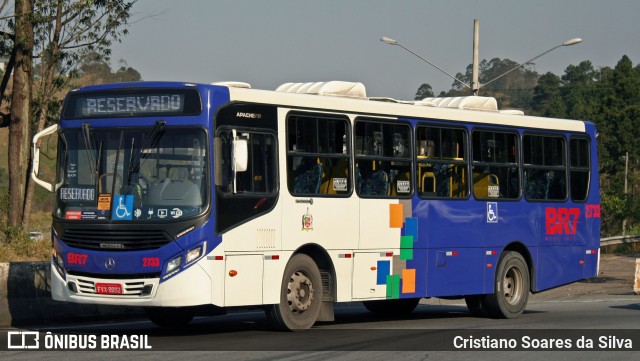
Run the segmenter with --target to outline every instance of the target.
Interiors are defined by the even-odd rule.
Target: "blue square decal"
[[[377,264],[377,285],[382,285],[386,284],[386,279],[389,274],[390,276],[390,261],[378,261]]]

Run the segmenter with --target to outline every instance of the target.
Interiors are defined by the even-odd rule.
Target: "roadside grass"
[[[31,225],[30,230],[39,231],[43,233],[43,240],[33,240],[29,239],[28,232],[11,229],[0,223],[0,262],[16,262],[39,261],[46,261],[50,258],[51,252],[50,227],[51,227],[51,212],[34,212],[31,217]],[[12,242],[6,242],[8,238],[12,238]],[[7,238],[6,235],[12,236]]]

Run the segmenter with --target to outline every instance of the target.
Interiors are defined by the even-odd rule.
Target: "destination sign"
[[[95,92],[84,94],[80,93],[71,95],[66,101],[63,115],[65,119],[103,118],[108,117],[149,116],[195,115],[200,113],[201,109],[200,97],[196,90],[174,89],[153,89],[148,91]]]
[[[81,109],[82,116],[108,115],[128,114],[149,113],[169,113],[182,112],[184,105],[184,95],[178,94],[164,94],[166,95],[128,96],[99,96],[82,99],[80,103]]]

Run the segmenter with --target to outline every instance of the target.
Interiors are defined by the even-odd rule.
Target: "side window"
[[[461,129],[422,126],[418,126],[416,130],[417,166],[416,172],[417,188],[421,198],[467,198],[469,193],[467,180],[468,168],[468,162],[466,148],[466,132]]]
[[[216,212],[217,222],[217,229],[219,233],[232,227],[266,212],[274,206],[278,196],[278,182],[277,143],[275,134],[267,131],[263,132],[239,128],[233,129],[223,127],[218,130],[215,140],[216,172],[215,180],[217,209],[222,211]],[[242,169],[234,169],[234,131],[236,141],[246,142],[246,167]]]
[[[350,139],[348,122],[347,118],[335,118],[326,116],[292,115],[287,118],[287,160],[288,188],[291,194],[299,196],[324,195],[335,196],[347,196],[352,192],[351,184],[350,157],[348,139]]]
[[[408,197],[412,194],[411,175],[411,128],[409,124],[393,124],[372,120],[364,120],[358,119],[355,126],[355,181],[356,191],[359,196],[380,198],[391,197]]]
[[[571,196],[573,201],[585,201],[587,198],[589,188],[590,168],[590,160],[589,143],[587,139],[581,138],[572,138],[570,141],[570,176]]]
[[[566,180],[565,145],[565,138],[558,137],[530,135],[524,134],[523,139],[524,183],[524,191],[526,199],[531,200],[552,200],[556,201],[565,200],[567,192]]]
[[[478,199],[518,199],[520,195],[520,186],[518,156],[518,136],[514,133],[487,131],[474,131],[472,135],[473,160],[472,173],[474,196]]]

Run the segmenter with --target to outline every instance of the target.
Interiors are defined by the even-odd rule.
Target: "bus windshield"
[[[207,191],[206,134],[203,128],[195,127],[172,127],[169,132],[163,121],[158,121],[155,126],[147,128],[91,128],[86,122],[81,129],[65,130],[60,135],[55,217],[67,220],[138,221],[171,221],[201,214],[207,207]]]

